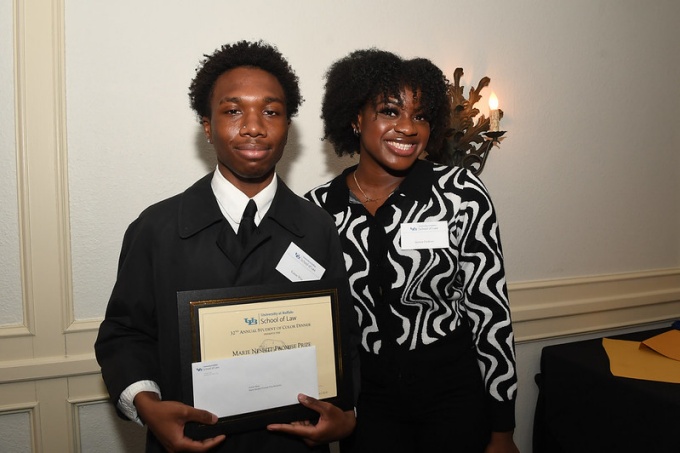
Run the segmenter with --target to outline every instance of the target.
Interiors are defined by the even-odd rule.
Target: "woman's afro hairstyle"
[[[409,88],[414,93],[418,93],[421,108],[430,125],[430,136],[426,150],[431,154],[438,154],[443,145],[450,119],[450,107],[447,94],[448,82],[442,71],[429,60],[422,58],[406,60],[390,52],[372,48],[352,52],[347,56],[333,63],[326,74],[325,92],[322,105],[322,117],[324,124],[324,138],[330,141],[338,155],[359,153],[360,138],[353,131],[359,112],[369,102],[375,106],[384,99],[392,97],[403,101],[401,94],[404,88]]]
[[[285,94],[286,114],[289,119],[297,114],[298,109],[303,100],[300,93],[298,78],[287,61],[275,47],[262,41],[254,42],[240,41],[233,44],[224,45],[216,50],[212,55],[205,55],[189,88],[189,95],[192,109],[197,113],[199,121],[204,117],[210,118],[211,114],[210,102],[216,80],[224,73],[232,69],[240,67],[251,67],[261,69],[273,75],[281,85]]]

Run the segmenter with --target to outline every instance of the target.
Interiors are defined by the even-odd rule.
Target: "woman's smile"
[[[415,143],[406,143],[398,141],[386,140],[385,142],[390,149],[394,152],[399,155],[404,156],[408,156],[418,149]]]

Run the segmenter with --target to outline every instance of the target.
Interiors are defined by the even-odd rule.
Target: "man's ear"
[[[210,118],[204,116],[201,121],[206,139],[209,143],[212,143],[211,132],[211,127]]]

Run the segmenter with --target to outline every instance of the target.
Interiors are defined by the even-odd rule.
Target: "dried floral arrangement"
[[[451,122],[443,150],[436,156],[428,156],[427,159],[448,165],[465,167],[478,176],[483,169],[490,150],[494,145],[498,147],[505,131],[489,131],[490,119],[483,114],[478,117],[480,111],[474,106],[482,97],[480,93],[490,82],[490,77],[483,77],[476,87],[470,87],[468,98],[466,99],[463,92],[464,87],[460,85],[460,80],[463,75],[463,68],[456,68],[453,77],[453,84],[449,84],[448,93],[451,109]],[[503,113],[499,108],[499,119],[502,119]]]

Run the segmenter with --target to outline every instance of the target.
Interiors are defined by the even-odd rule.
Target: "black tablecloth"
[[[541,358],[541,372],[536,377],[539,393],[534,423],[534,453],[606,453],[610,452],[653,453],[680,453],[680,384],[675,384],[616,377],[611,374],[607,355],[602,344],[602,338],[544,347]],[[662,329],[616,336],[610,338],[641,341],[668,330]]]

